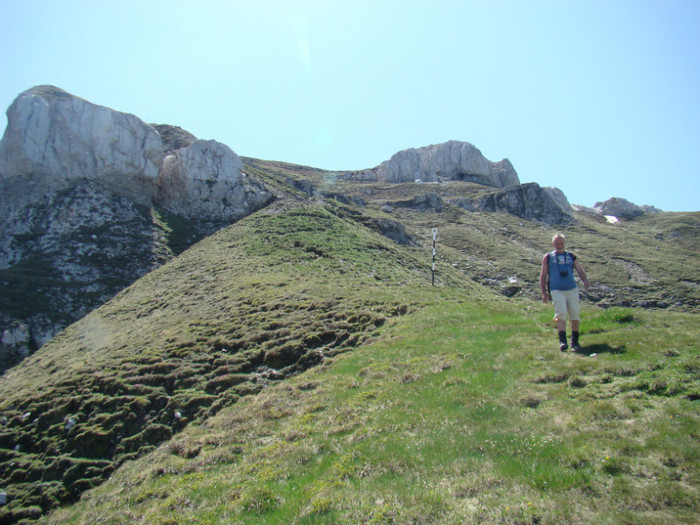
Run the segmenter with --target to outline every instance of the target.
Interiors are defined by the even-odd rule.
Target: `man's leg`
[[[571,346],[573,350],[580,350],[579,339],[579,335],[580,321],[576,320],[572,320],[571,323],[572,335],[571,342]]]
[[[578,290],[575,291],[570,299],[568,309],[571,322],[572,335],[571,342],[571,348],[575,351],[580,350],[579,339],[580,317],[580,310],[578,294]]]
[[[558,336],[560,344],[560,350],[566,350],[567,344],[566,323],[566,319],[557,318],[557,324]]]
[[[568,349],[566,332],[567,312],[567,302],[563,292],[556,290],[552,290],[551,294],[552,300],[554,306],[555,314],[554,318],[557,324],[558,335],[560,346],[560,350],[564,351]]]

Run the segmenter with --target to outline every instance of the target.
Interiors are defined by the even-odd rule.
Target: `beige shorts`
[[[555,313],[554,319],[566,321],[568,317],[572,321],[580,321],[579,298],[578,287],[570,290],[551,290],[551,296],[554,307]]]

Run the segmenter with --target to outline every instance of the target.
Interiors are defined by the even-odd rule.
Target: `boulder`
[[[186,218],[219,222],[233,222],[263,207],[274,198],[258,180],[248,176],[242,171],[243,163],[239,156],[227,146],[214,140],[197,140],[189,146],[173,151],[164,158],[162,167],[157,181],[156,204],[172,213]]]
[[[161,138],[157,132],[134,115],[119,112],[93,104],[53,86],[36,86],[19,95],[7,110],[8,124],[0,144],[0,174],[3,178],[26,177],[42,181],[43,190],[60,190],[79,180],[96,181],[118,194],[145,204],[150,203],[155,180],[158,175],[163,155]]]
[[[399,152],[375,168],[352,174],[351,178],[364,179],[372,179],[387,182],[413,182],[417,180],[424,182],[436,182],[440,180],[457,180],[471,182],[496,187],[503,187],[519,183],[518,177],[511,163],[506,159],[499,162],[492,162],[485,158],[475,146],[466,142],[450,141],[445,143],[416,149],[411,148]]]
[[[404,201],[397,201],[389,204],[395,208],[409,208],[414,210],[426,212],[427,211],[442,212],[444,208],[444,201],[436,192],[427,194],[419,195],[410,200]]]

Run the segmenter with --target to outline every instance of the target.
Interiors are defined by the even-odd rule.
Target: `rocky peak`
[[[183,249],[192,242],[265,206],[274,198],[261,182],[242,173],[243,161],[226,145],[213,141],[201,141],[183,129],[167,125],[150,126],[135,116],[93,104],[53,86],[38,86],[21,93],[7,110],[8,124],[0,143],[0,281],[11,298],[16,293],[18,300],[0,301],[0,372],[45,343],[53,335],[174,255],[167,237],[173,228],[163,228],[158,217],[162,210],[179,218],[177,249]],[[19,299],[21,290],[31,289]]]
[[[506,159],[496,162],[491,162],[483,156],[479,149],[467,142],[450,141],[445,143],[416,149],[412,148],[400,151],[375,168],[351,174],[349,178],[377,180],[387,182],[412,182],[419,180],[426,182],[436,182],[440,180],[456,180],[476,183],[496,187],[503,187],[519,183],[518,176],[511,163]]]
[[[93,104],[53,86],[37,86],[19,95],[7,110],[8,124],[0,144],[0,175],[5,178],[22,177],[40,180],[43,190],[60,190],[79,180],[94,180],[114,192],[145,204],[150,202],[163,155],[162,142],[158,133],[134,115],[123,113]]]
[[[614,197],[602,202],[597,202],[594,206],[594,210],[599,214],[630,219],[644,214],[648,212],[653,213],[661,211],[653,206],[639,206],[625,199]]]

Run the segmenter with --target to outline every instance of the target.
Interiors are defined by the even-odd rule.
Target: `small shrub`
[[[533,396],[528,396],[521,400],[521,405],[527,408],[537,408],[543,401],[543,400],[537,397]]]
[[[588,385],[587,384],[587,383],[583,378],[577,377],[573,378],[570,378],[572,379],[568,382],[569,386],[576,388],[582,388]]]

